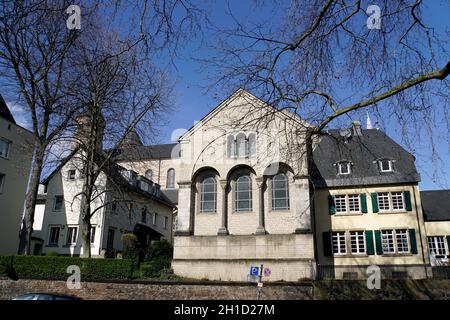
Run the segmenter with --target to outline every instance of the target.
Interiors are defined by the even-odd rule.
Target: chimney
[[[92,118],[89,114],[85,113],[77,117],[75,121],[77,126],[75,130],[74,137],[74,147],[78,147],[81,143],[87,146],[91,135]],[[100,115],[94,124],[94,128],[93,131],[96,136],[96,151],[102,151],[102,144],[105,126],[105,121],[102,115]]]
[[[361,125],[360,121],[356,121],[356,120],[352,122],[352,136],[362,136],[362,132]]]

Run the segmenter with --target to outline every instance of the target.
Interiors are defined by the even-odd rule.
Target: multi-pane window
[[[66,244],[68,245],[75,244],[77,240],[77,234],[78,228],[76,227],[68,227],[67,230],[67,239]]]
[[[201,181],[200,188],[200,212],[216,212],[217,200],[217,185],[216,181],[214,177],[206,177]]]
[[[381,160],[379,161],[380,171],[383,172],[391,172],[393,171],[392,160]]]
[[[394,231],[392,230],[382,230],[381,233],[382,247],[383,253],[395,253],[394,235]]]
[[[366,253],[365,244],[365,236],[364,231],[350,231],[350,235],[351,251],[352,254],[364,254]]]
[[[345,231],[341,231],[337,232],[332,232],[332,251],[334,255],[341,255],[346,254],[346,240]]]
[[[360,212],[360,196],[357,194],[351,194],[347,195],[336,195],[334,198],[336,213],[355,213]]]
[[[403,192],[383,192],[381,193],[377,193],[377,200],[380,211],[401,211],[405,209],[405,205],[403,196]]]
[[[389,193],[387,192],[383,192],[385,193],[378,193],[377,196],[378,208],[383,211],[388,211],[390,210],[389,197]]]
[[[343,161],[338,163],[338,174],[343,175],[350,174],[351,172],[351,163],[346,161]]]
[[[251,179],[249,175],[241,175],[236,181],[235,201],[235,205],[236,211],[252,211],[252,186]]]
[[[409,237],[407,229],[397,229],[395,230],[381,230],[382,249],[384,254],[401,253],[410,253],[409,244]]]
[[[60,227],[50,227],[49,240],[49,245],[58,245],[59,241],[59,239]]]
[[[10,142],[4,139],[0,138],[0,157],[7,158],[8,158],[10,150]]]
[[[172,168],[167,171],[167,188],[174,188],[175,186],[175,170]]]
[[[435,236],[431,237],[428,237],[429,251],[430,255],[434,254],[437,258],[442,258],[446,256],[445,240],[445,236]]]
[[[62,195],[57,195],[56,197],[55,195],[54,202],[54,211],[59,211],[61,210],[63,206],[64,198]]]
[[[286,174],[282,173],[274,176],[272,180],[272,210],[289,210],[289,194],[288,179]]]
[[[409,251],[408,231],[409,230],[403,229],[397,229],[396,231],[395,229],[396,238],[397,252],[400,253],[408,253]]]
[[[391,193],[392,203],[392,209],[395,210],[404,210],[403,192],[393,192]]]

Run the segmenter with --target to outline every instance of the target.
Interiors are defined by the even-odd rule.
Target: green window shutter
[[[411,196],[409,191],[404,191],[405,206],[407,211],[412,211]]]
[[[418,252],[417,244],[416,235],[415,229],[409,229],[410,243],[411,249],[411,253],[413,254],[417,254]]]
[[[367,194],[364,193],[360,194],[361,209],[362,213],[366,213],[368,212],[367,207],[367,202],[366,195]]]
[[[366,245],[366,251],[368,255],[374,255],[375,253],[374,248],[373,231],[371,230],[367,230],[365,231]]]
[[[331,232],[323,232],[322,237],[323,235],[323,250],[324,256],[331,256],[332,254],[331,248],[332,244],[331,239]]]
[[[450,251],[450,236],[447,236],[446,238],[447,240],[448,248]],[[448,252],[445,253],[448,255],[450,254],[449,252]]]
[[[334,215],[336,213],[336,209],[334,200],[334,196],[330,195],[328,195],[328,203],[329,213],[330,215]]]
[[[377,255],[382,255],[383,253],[382,244],[381,235],[381,231],[379,230],[375,230],[375,234],[376,250]]]
[[[375,213],[379,212],[379,210],[377,202],[377,194],[378,193],[375,192],[371,193],[372,205],[373,212]]]

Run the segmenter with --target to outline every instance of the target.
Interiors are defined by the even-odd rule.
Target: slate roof
[[[3,118],[15,124],[16,124],[15,120],[9,109],[6,104],[6,103],[1,95],[0,96],[0,118]]]
[[[430,191],[421,191],[421,199],[424,217],[424,221],[450,221],[450,190],[432,190]]]
[[[145,146],[143,145],[139,146],[127,147],[121,148],[116,151],[114,158],[115,161],[133,161],[155,159],[162,159],[179,158],[179,149],[175,148],[180,145],[177,143],[172,143],[170,144],[165,144]]]
[[[178,189],[165,189],[160,191],[173,203],[177,205],[178,205]]]
[[[376,129],[362,129],[362,135],[353,135],[349,138],[345,138],[340,134],[340,130],[330,130],[322,138],[320,142],[313,152],[313,160],[312,177],[316,188],[371,185],[413,183],[418,183],[421,179],[416,169],[414,156],[389,137],[383,131]],[[393,160],[394,172],[380,172],[377,159],[389,159]],[[350,175],[338,175],[336,164],[341,161],[349,161],[352,163]]]

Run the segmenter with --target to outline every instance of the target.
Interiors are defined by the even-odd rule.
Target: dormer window
[[[338,174],[341,175],[347,175],[351,173],[351,163],[347,161],[342,161],[344,162],[340,162],[337,164],[338,170]]]
[[[383,160],[379,160],[379,167],[381,172],[392,172],[393,170],[393,164],[392,166],[393,161],[392,160],[384,159]]]
[[[75,169],[72,169],[68,170],[67,176],[68,180],[75,180],[76,175],[76,171]]]

